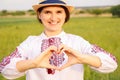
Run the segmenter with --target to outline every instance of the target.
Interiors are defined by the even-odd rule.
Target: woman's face
[[[39,15],[40,20],[41,19],[43,26],[44,24],[45,31],[54,32],[63,30],[62,29],[62,27],[65,21],[66,15],[65,11],[62,7],[58,6],[51,6],[47,7],[43,8],[43,9]]]

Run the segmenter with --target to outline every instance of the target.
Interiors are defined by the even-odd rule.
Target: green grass
[[[120,50],[120,18],[110,18],[98,17],[86,18],[82,18],[78,17],[80,18],[71,18],[71,20],[67,23],[63,27],[66,32],[74,34],[81,36],[87,40],[92,44],[96,44],[103,48],[111,53],[116,56],[118,63],[120,60],[120,54],[119,56]],[[0,18],[0,61],[4,57],[11,53],[16,47],[17,46],[30,35],[38,35],[42,32],[43,28],[44,27],[40,24],[38,22],[36,18]],[[86,64],[85,66],[85,80],[119,80],[120,78],[120,66],[115,72],[108,74],[104,74],[98,73],[90,69],[89,68]],[[5,79],[4,79],[0,74],[0,80],[7,80]],[[23,78],[16,79],[19,80],[25,80],[25,77],[21,77]],[[119,66],[119,63],[118,64]]]

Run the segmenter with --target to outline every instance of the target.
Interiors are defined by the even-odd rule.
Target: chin
[[[48,31],[54,32],[61,31],[59,30],[50,30]]]
[[[57,32],[62,30],[60,29],[49,29],[49,31],[53,32]]]

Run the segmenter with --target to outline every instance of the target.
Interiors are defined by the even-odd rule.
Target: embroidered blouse
[[[80,54],[85,54],[98,56],[100,59],[102,63],[102,65],[98,68],[96,68],[92,66],[89,66],[93,69],[99,72],[106,73],[113,72],[117,67],[117,65],[116,58],[109,53],[104,50],[101,48],[95,45],[90,44],[90,43],[81,37],[76,35],[66,33],[63,31],[58,35],[50,37],[47,37],[43,32],[41,35],[37,36],[30,36],[18,46],[17,47],[15,51],[8,56],[4,58],[0,64],[0,72],[5,78],[10,79],[15,79],[20,77],[26,74],[26,80],[83,80],[84,75],[84,71],[83,64],[76,64],[64,69],[65,70],[59,71],[56,70],[54,74],[48,74],[45,68],[37,68],[28,70],[25,72],[19,72],[16,67],[16,63],[21,60],[33,59],[40,54],[42,53],[41,48],[42,40],[54,37],[58,37],[60,38],[62,43],[74,49],[79,51]],[[64,58],[66,59],[68,58],[65,54]],[[63,64],[67,61],[65,60],[64,59]]]

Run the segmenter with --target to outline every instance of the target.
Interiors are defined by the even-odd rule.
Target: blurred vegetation
[[[74,15],[88,14],[98,16],[104,14],[110,14],[114,17],[115,16],[116,17],[120,17],[120,5],[116,5],[116,6],[101,7],[94,7],[88,8],[90,7],[86,8],[83,8],[79,7],[81,8],[77,8],[71,13]],[[0,16],[10,16],[8,15],[15,16],[25,16],[25,15],[29,16],[36,15],[36,12],[31,9],[30,10],[24,11],[10,11],[4,10],[0,11]]]
[[[120,17],[120,5],[116,5],[118,6],[115,6],[111,8],[111,12],[114,17]]]
[[[15,16],[20,16],[31,15],[29,16],[34,15],[36,14],[33,10],[21,11],[11,11],[3,10],[1,11],[0,12],[0,16],[10,16],[8,15]]]
[[[117,6],[105,7],[98,7],[84,8],[77,8],[71,13],[74,15],[88,14],[98,16],[102,14],[110,14],[114,17],[120,17],[120,5],[115,5]],[[0,16],[10,16],[8,15],[15,16],[25,16],[25,15],[29,16],[36,15],[36,12],[31,9],[30,10],[24,11],[10,11],[4,10],[0,11]]]
[[[111,11],[111,7],[107,7],[105,8],[85,8],[81,9],[83,8],[79,9],[76,9],[72,14],[76,15],[85,14],[89,14],[97,16],[103,14],[112,14]]]

